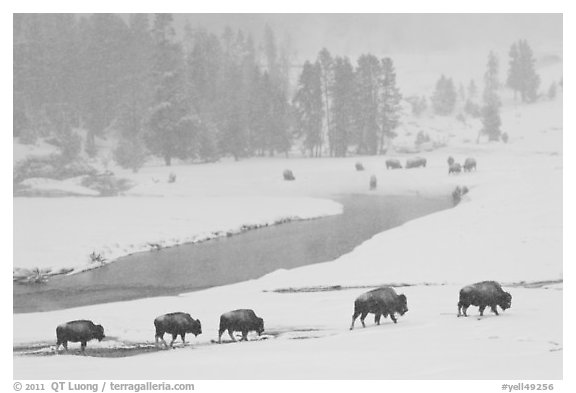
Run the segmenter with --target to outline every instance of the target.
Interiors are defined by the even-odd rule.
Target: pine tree
[[[332,110],[331,105],[331,93],[334,82],[334,61],[331,55],[327,49],[323,48],[319,53],[316,61],[320,69],[321,80],[322,98],[324,111],[323,122],[323,130],[320,143],[321,151],[324,145],[324,144],[328,142],[332,124],[331,114]],[[330,155],[333,156],[333,151],[330,149]]]
[[[382,132],[379,147],[380,152],[384,152],[384,146],[386,141],[395,137],[396,133],[394,131],[397,127],[399,123],[400,111],[400,103],[402,96],[396,84],[396,75],[394,65],[391,58],[383,58],[382,63],[383,77],[381,84],[382,93],[380,98],[381,102],[381,107],[380,111]],[[425,108],[426,102],[423,96],[420,102],[420,106]]]
[[[487,66],[487,70],[484,76],[484,90],[483,95],[484,105],[481,112],[481,118],[483,127],[481,133],[488,135],[489,141],[499,141],[501,134],[500,126],[501,126],[500,112],[499,114],[501,103],[498,94],[499,83],[498,78],[498,60],[494,52],[490,52]]]
[[[358,153],[363,154],[369,154],[373,155],[377,153],[380,140],[379,115],[379,105],[381,98],[381,90],[383,82],[382,70],[382,66],[378,59],[373,55],[369,54],[359,56],[355,77],[357,107],[359,111],[355,111],[356,127],[356,134],[355,141],[358,145]]]
[[[515,96],[519,92],[523,103],[536,101],[538,93],[537,91],[540,84],[540,77],[536,74],[535,67],[535,59],[531,48],[526,40],[520,40],[512,44],[509,54],[510,59],[507,83],[508,87],[514,90]]]
[[[350,131],[354,126],[353,121],[354,117],[355,97],[354,71],[352,65],[347,57],[336,57],[334,60],[334,82],[332,88],[332,97],[331,116],[333,124],[329,138],[330,150],[335,156],[340,157],[346,156],[348,148],[351,138]]]
[[[304,136],[304,146],[310,152],[310,156],[319,156],[321,147],[322,117],[323,111],[320,69],[318,64],[313,64],[306,60],[303,66],[302,72],[300,76],[296,93],[293,102],[296,119],[296,135],[300,137]]]
[[[153,29],[154,55],[153,80],[155,84],[153,104],[148,124],[147,146],[152,153],[164,158],[166,165],[170,166],[173,158],[187,158],[191,156],[194,148],[193,143],[198,129],[199,119],[191,110],[191,105],[187,95],[183,67],[183,56],[181,46],[175,39],[175,34],[172,24],[172,14],[156,14]]]
[[[82,118],[84,124],[91,136],[102,135],[104,130],[117,118],[126,89],[129,72],[127,65],[129,57],[128,49],[130,37],[128,27],[122,18],[113,14],[93,14],[88,18],[83,20],[81,24],[81,37],[82,43],[80,50],[82,83],[78,92]]]
[[[446,78],[443,74],[437,82],[435,90],[431,99],[434,110],[435,113],[439,115],[449,115],[454,111],[457,95],[454,84],[451,78]]]

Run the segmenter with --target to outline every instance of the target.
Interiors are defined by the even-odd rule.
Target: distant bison
[[[232,340],[236,342],[236,340],[233,334],[236,330],[242,332],[242,341],[246,341],[248,340],[247,336],[250,331],[256,331],[260,336],[264,330],[264,320],[258,317],[252,309],[239,309],[222,314],[220,318],[219,333],[218,343],[221,343],[221,335],[227,330]]]
[[[463,168],[465,172],[469,172],[473,170],[476,171],[477,164],[475,159],[473,158],[467,158],[464,163]]]
[[[406,169],[422,167],[426,167],[427,161],[425,158],[419,157],[415,157],[417,158],[408,159],[406,163]]]
[[[360,162],[356,162],[355,165],[355,169],[358,171],[364,171],[365,168],[364,167],[362,163]]]
[[[201,324],[200,320],[194,319],[188,313],[178,312],[166,314],[158,317],[154,320],[154,325],[156,330],[155,337],[156,346],[160,339],[166,348],[168,346],[163,338],[165,333],[172,334],[172,339],[170,347],[173,347],[173,344],[179,334],[180,335],[184,345],[186,345],[185,338],[186,333],[191,333],[197,336],[202,333]]]
[[[394,313],[404,315],[408,310],[406,297],[404,294],[398,295],[392,287],[382,287],[367,292],[361,295],[355,300],[354,307],[354,313],[352,317],[352,322],[350,330],[354,329],[354,324],[357,317],[361,316],[362,327],[366,327],[364,321],[368,313],[375,313],[375,323],[379,325],[381,316],[385,317],[390,316],[393,322],[398,323]]]
[[[469,189],[465,186],[459,187],[461,186],[457,186],[452,193],[452,196],[454,205],[457,205],[461,200],[463,196],[469,192]]]
[[[370,177],[369,186],[370,190],[375,190],[377,187],[377,179],[375,175],[373,175]]]
[[[464,287],[460,290],[458,306],[458,316],[462,315],[467,316],[466,309],[471,305],[479,307],[481,317],[487,305],[491,307],[492,312],[498,315],[497,306],[500,306],[503,311],[511,307],[512,296],[508,293],[504,291],[499,283],[494,281],[484,281]]]
[[[86,320],[77,320],[64,323],[56,327],[57,340],[56,349],[57,351],[62,344],[67,351],[68,349],[68,341],[75,342],[81,342],[81,349],[83,353],[89,340],[96,339],[100,341],[105,338],[103,325],[95,325],[92,321]]]
[[[461,173],[462,169],[462,167],[460,163],[453,163],[453,164],[449,166],[449,170],[448,174],[454,174]]]
[[[283,176],[284,180],[288,181],[292,181],[296,179],[295,178],[294,175],[292,171],[288,169],[286,169],[285,171],[284,169]]]
[[[386,162],[386,169],[401,169],[402,167],[402,166],[399,160],[395,159],[387,159]]]
[[[449,167],[453,165],[455,161],[453,157],[451,156],[449,156],[447,160],[448,165]]]

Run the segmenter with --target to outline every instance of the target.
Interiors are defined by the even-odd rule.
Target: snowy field
[[[15,198],[15,268],[31,243],[45,244],[44,252],[56,252],[58,241],[71,237],[86,246],[93,242],[110,247],[110,238],[118,239],[117,251],[159,239],[181,239],[190,223],[198,234],[237,228],[249,218],[254,222],[266,222],[287,216],[307,217],[338,213],[340,207],[328,198],[341,193],[368,192],[368,179],[373,172],[379,179],[378,193],[436,195],[449,193],[457,185],[466,185],[471,191],[456,208],[430,215],[380,234],[335,261],[270,274],[259,279],[177,296],[145,299],[49,312],[14,315],[14,347],[38,344],[42,355],[50,355],[55,339],[54,327],[64,321],[85,318],[104,325],[108,340],[88,343],[88,351],[134,347],[150,348],[154,340],[153,318],[166,312],[183,311],[202,321],[203,335],[189,338],[191,346],[121,358],[79,357],[76,343],[68,356],[14,356],[14,377],[21,379],[43,378],[280,379],[562,379],[562,283],[533,288],[511,285],[520,281],[562,281],[562,106],[560,101],[503,110],[503,128],[510,136],[510,144],[473,144],[475,135],[450,139],[449,147],[423,154],[429,161],[428,169],[385,171],[382,157],[336,159],[262,159],[168,168],[146,167],[131,178],[139,184],[124,197],[104,202],[97,198],[87,198],[89,204],[109,203],[111,212],[131,210],[131,218],[139,214],[138,200],[195,201],[210,220],[194,223],[194,210],[179,224],[175,219],[187,209],[175,203],[151,240],[137,234],[127,236],[130,228],[114,220],[123,236],[100,237],[105,219],[96,219],[92,228],[86,230],[97,209],[78,208],[76,218],[83,226],[56,223],[48,218],[43,230],[29,230],[33,224],[24,218],[40,200]],[[396,291],[406,294],[410,311],[394,325],[388,319],[378,328],[368,316],[366,329],[348,330],[354,298],[371,286],[389,283],[413,283]],[[477,308],[470,308],[468,318],[456,318],[458,291],[463,285],[487,279],[501,281],[513,297],[512,308],[496,318],[488,312],[479,320]],[[214,345],[219,314],[235,308],[253,308],[265,321],[265,340],[229,345]],[[478,172],[448,177],[445,159],[449,154],[461,162],[470,155],[478,160]],[[253,204],[234,219],[219,222],[205,207],[212,205],[220,213],[231,203]],[[68,216],[65,200],[52,200],[53,209],[45,208],[46,217]],[[352,287],[336,291],[299,292],[303,287],[334,286]],[[280,180],[284,168],[292,168],[297,180],[291,183]],[[154,179],[165,179],[171,171],[179,176],[176,184],[157,183]],[[362,173],[354,172],[354,163],[360,159],[368,170]],[[79,259],[89,249],[76,246]],[[277,293],[273,290],[291,288],[296,293]],[[27,243],[18,238],[19,234],[30,233]],[[44,266],[63,266],[57,259]],[[126,225],[142,226],[146,219]]]

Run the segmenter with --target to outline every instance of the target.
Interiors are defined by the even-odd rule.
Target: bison
[[[369,312],[375,314],[375,323],[379,325],[381,316],[385,317],[390,316],[393,322],[398,323],[394,313],[403,315],[408,311],[406,295],[402,294],[398,295],[392,287],[382,287],[367,292],[361,295],[355,300],[351,326],[350,330],[354,329],[354,324],[357,317],[361,315],[361,321],[364,328],[365,326],[364,320]]]
[[[453,165],[455,161],[453,157],[451,156],[449,156],[447,160],[448,165],[449,167]]]
[[[288,181],[292,181],[295,180],[295,177],[293,173],[290,169],[286,169],[285,171],[284,169],[283,176],[284,180]]]
[[[173,344],[179,334],[180,335],[184,345],[186,345],[185,338],[186,333],[191,333],[197,336],[202,333],[201,324],[200,320],[194,319],[188,313],[178,312],[166,314],[158,317],[154,320],[154,325],[156,330],[155,337],[156,346],[160,339],[166,348],[168,347],[163,337],[165,333],[172,334],[172,339],[170,347],[173,347]]]
[[[56,329],[57,340],[56,349],[57,351],[62,344],[67,351],[68,349],[68,341],[75,342],[81,342],[81,351],[84,352],[88,341],[95,339],[100,341],[105,338],[103,325],[95,325],[92,321],[86,320],[76,320],[60,324]]]
[[[406,163],[406,169],[422,167],[426,167],[427,161],[425,158],[419,157],[415,157],[417,158],[408,159]]]
[[[362,163],[360,162],[356,162],[355,165],[355,169],[358,171],[364,171],[365,168],[364,167]]]
[[[497,306],[500,306],[504,310],[510,308],[512,297],[510,293],[504,291],[499,283],[494,281],[484,281],[464,287],[460,290],[458,306],[458,318],[462,315],[467,316],[466,310],[470,305],[479,306],[480,316],[483,316],[483,312],[488,305],[494,314],[498,315]]]
[[[374,175],[373,174],[370,178],[369,185],[370,190],[375,190],[377,187],[377,177]]]
[[[473,158],[466,158],[466,159],[463,165],[463,168],[465,172],[469,172],[473,170],[476,171],[477,164],[475,159]]]
[[[242,341],[248,341],[247,335],[251,331],[256,331],[260,336],[264,330],[264,320],[256,315],[254,311],[250,309],[239,309],[222,314],[220,318],[219,333],[218,342],[221,343],[221,335],[227,330],[232,340],[236,342],[236,340],[233,334],[236,330],[242,332]]]
[[[453,164],[449,166],[449,170],[448,174],[454,174],[461,173],[462,169],[462,167],[460,163],[453,163]]]
[[[399,160],[395,159],[387,159],[386,162],[386,169],[401,169],[402,167],[402,166]]]

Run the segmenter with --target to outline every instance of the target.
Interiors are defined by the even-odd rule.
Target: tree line
[[[66,157],[76,157],[82,149],[93,158],[97,153],[95,138],[116,134],[118,143],[114,151],[115,160],[124,167],[138,169],[150,154],[162,158],[168,166],[175,159],[211,161],[227,156],[239,159],[246,157],[285,154],[297,146],[311,157],[328,156],[341,157],[350,154],[385,154],[399,124],[402,96],[397,85],[394,63],[390,57],[379,58],[370,53],[361,55],[354,64],[347,56],[334,56],[326,49],[321,50],[314,61],[307,61],[301,66],[293,65],[288,45],[279,45],[273,30],[266,26],[261,42],[241,30],[226,28],[220,35],[187,25],[177,35],[172,14],[135,14],[120,16],[113,14],[94,14],[87,16],[68,14],[14,14],[14,134],[24,143],[49,136]],[[482,105],[477,102],[478,89],[473,81],[457,90],[451,78],[441,76],[430,99],[433,111],[440,115],[451,115],[458,100],[465,102],[464,111],[492,123],[485,130],[492,130],[500,103],[498,98],[497,61],[495,57],[489,62]],[[536,100],[539,79],[534,70],[534,56],[527,42],[522,40],[512,44],[507,84],[525,102]],[[415,115],[422,113],[428,106],[426,97],[407,97]],[[88,130],[85,140],[73,132],[77,128]],[[499,131],[485,131],[495,139],[499,139]],[[299,75],[292,77],[297,66]]]
[[[70,157],[77,156],[83,148],[90,157],[97,154],[95,139],[116,132],[119,143],[113,154],[120,165],[137,169],[150,153],[161,158],[169,166],[174,158],[210,161],[227,155],[235,158],[286,153],[301,139],[311,155],[344,156],[354,144],[360,154],[380,153],[397,124],[397,112],[400,96],[391,59],[378,59],[372,55],[361,56],[355,69],[347,57],[334,57],[324,48],[316,63],[304,63],[295,92],[290,82],[291,62],[289,48],[278,44],[273,30],[266,26],[260,46],[248,33],[227,28],[219,35],[186,24],[183,33],[177,35],[172,14],[133,14],[122,17],[112,14],[97,14],[79,17],[72,14],[14,14],[14,134],[24,142],[33,142],[38,137],[50,137]],[[88,130],[84,142],[74,131],[75,127]]]

